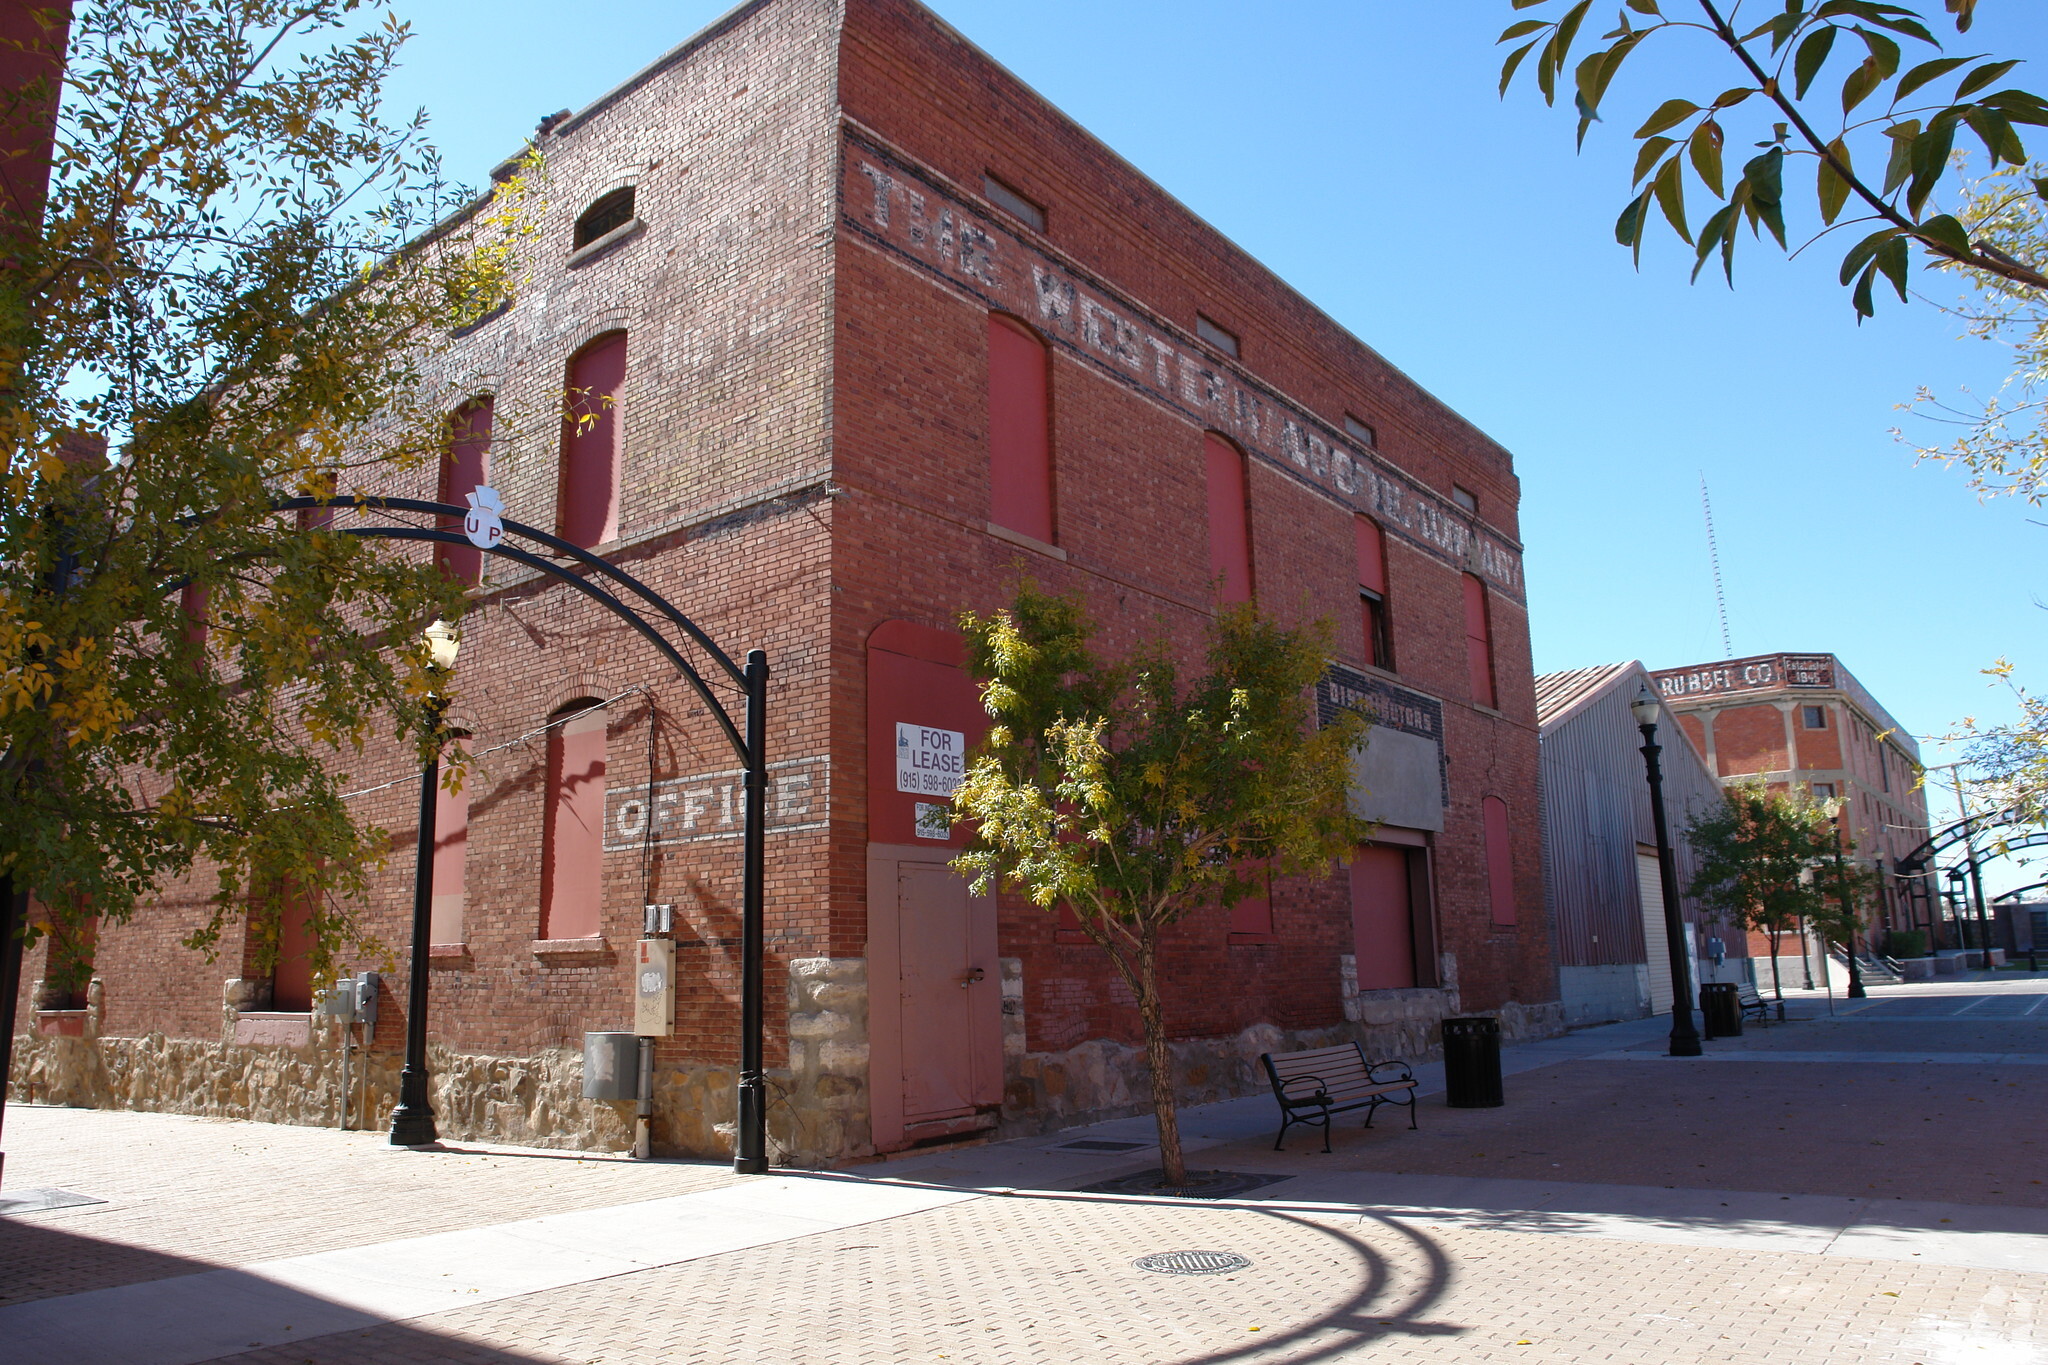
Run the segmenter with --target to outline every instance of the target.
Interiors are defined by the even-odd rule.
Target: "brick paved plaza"
[[[2048,1360],[2048,1162],[2048,979],[1878,989],[1865,1003],[1798,999],[1799,1021],[1712,1043],[1700,1062],[1662,1058],[1654,1019],[1509,1050],[1505,1109],[1447,1110],[1432,1067],[1417,1131],[1341,1121],[1332,1156],[1300,1129],[1274,1154],[1270,1101],[1242,1099],[1186,1113],[1192,1166],[1288,1177],[1221,1203],[1090,1195],[1078,1188],[1149,1165],[1149,1151],[1070,1146],[1141,1142],[1149,1123],[1134,1118],[1031,1141],[942,1152],[846,1172],[737,1179],[721,1166],[457,1145],[440,1152],[393,1151],[376,1135],[117,1112],[10,1106],[6,1198],[52,1188],[103,1201],[0,1216],[0,1360],[359,1362],[363,1361],[1178,1362],[1353,1360],[1842,1362],[2009,1365]],[[1212,1276],[1148,1274],[1134,1260],[1174,1250],[1234,1251],[1250,1265]]]

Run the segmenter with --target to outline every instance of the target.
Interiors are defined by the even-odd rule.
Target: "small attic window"
[[[1225,329],[1204,315],[1198,313],[1196,330],[1199,338],[1231,357],[1239,356],[1239,341],[1237,335]]]
[[[992,203],[1035,231],[1042,233],[1045,229],[1046,219],[1044,208],[992,175],[984,174],[984,196]]]
[[[630,185],[607,193],[592,203],[575,222],[572,249],[580,249],[633,220],[635,213],[635,190]]]
[[[1344,426],[1347,433],[1368,449],[1376,449],[1376,432],[1372,426],[1347,412],[1344,416]]]
[[[1476,514],[1478,510],[1478,498],[1472,491],[1454,483],[1451,494],[1453,502],[1466,511]]]

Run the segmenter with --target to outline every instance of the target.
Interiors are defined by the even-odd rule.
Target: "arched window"
[[[627,334],[622,331],[603,336],[576,354],[569,363],[558,494],[557,534],[574,544],[588,549],[612,539],[617,535],[621,416],[618,398],[626,372]]]
[[[1394,667],[1387,599],[1387,580],[1383,532],[1370,518],[1358,515],[1355,519],[1357,571],[1362,616],[1365,660],[1376,667],[1390,670]]]
[[[451,414],[446,448],[440,465],[437,500],[450,505],[464,506],[469,493],[488,482],[488,455],[494,415],[494,399],[487,395],[470,400]],[[482,552],[471,545],[454,545],[436,544],[436,560],[450,577],[465,583],[476,583],[481,577]],[[462,531],[461,519],[450,518],[442,529]]]
[[[1054,542],[1053,487],[1049,424],[1048,357],[1044,344],[1034,333],[1011,319],[991,314],[988,323],[990,520],[997,525],[1049,544]]]
[[[1495,708],[1497,701],[1488,597],[1484,582],[1474,574],[1463,574],[1464,625],[1467,649],[1469,682],[1472,699],[1482,705]]]
[[[572,250],[584,247],[631,221],[635,215],[635,191],[631,185],[606,193],[591,203],[575,221],[572,244]]]
[[[557,940],[599,937],[601,926],[604,797],[606,765],[606,712],[592,700],[578,700],[556,712],[549,728],[542,855],[541,939]]]
[[[1253,595],[1252,562],[1247,500],[1247,472],[1244,454],[1226,439],[1212,432],[1204,436],[1211,578],[1219,579],[1218,594],[1220,602],[1231,603],[1250,601]]]
[[[466,856],[470,801],[469,773],[461,791],[451,793],[444,784],[437,792],[432,852],[432,890],[429,943],[435,945],[459,945],[466,942],[464,916],[466,897]],[[467,735],[457,735],[450,744],[467,751],[471,742]]]

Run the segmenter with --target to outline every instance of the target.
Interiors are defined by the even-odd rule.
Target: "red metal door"
[[[981,926],[987,905],[970,897],[964,880],[944,864],[898,864],[898,947],[900,968],[903,1119],[906,1125],[967,1114],[1000,1098],[1000,983],[992,950],[993,925]]]

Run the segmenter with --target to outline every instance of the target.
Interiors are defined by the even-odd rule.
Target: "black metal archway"
[[[2017,837],[1992,835],[1988,832],[2036,823],[2037,817],[2017,805],[1967,816],[1933,832],[1923,843],[1894,863],[1894,870],[1909,899],[1918,897],[1926,908],[1931,948],[1939,937],[1934,932],[1944,919],[1940,888],[1934,884],[1939,856],[1961,847],[1968,856],[1959,866],[1966,872],[1979,933],[1988,940],[1988,917],[1982,870],[1982,864],[2024,849],[2048,846],[2048,830],[2035,830]],[[1996,847],[1980,851],[1974,845],[1977,838],[1995,839]],[[1960,927],[1963,918],[1958,910],[1957,922]]]
[[[564,539],[501,517],[502,535],[486,546],[442,525],[418,526],[401,522],[328,527],[335,532],[370,539],[428,542],[468,547],[515,562],[573,588],[630,625],[678,671],[707,708],[743,766],[742,1009],[734,1170],[755,1175],[767,1171],[765,1078],[763,1065],[766,745],[766,691],[769,669],[765,650],[749,650],[744,667],[736,663],[703,630],[659,594],[610,562]],[[418,514],[461,523],[474,509],[425,500],[379,497],[300,497],[278,501],[277,511],[322,510]],[[718,673],[740,686],[746,706],[738,724],[684,649],[694,646]],[[413,944],[415,955],[426,950],[423,943]]]

